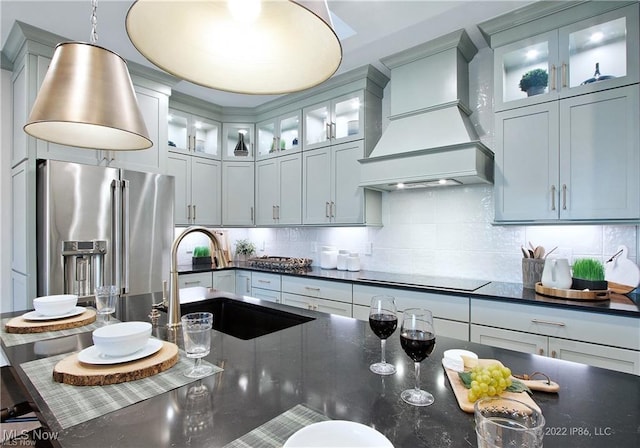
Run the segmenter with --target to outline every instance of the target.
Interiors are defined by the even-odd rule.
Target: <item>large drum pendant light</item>
[[[248,94],[283,94],[306,89],[321,83],[333,75],[342,61],[342,45],[333,29],[325,0],[294,1],[288,0],[136,0],[129,10],[126,19],[126,29],[130,39],[139,52],[155,65],[173,75],[199,85],[225,91]]]
[[[120,56],[104,48],[95,45],[95,16],[96,0],[93,1],[93,17],[92,43],[72,42],[61,43],[56,48],[49,68],[34,104],[28,121],[24,128],[25,132],[37,138],[64,145],[95,149],[116,150],[137,150],[149,148],[153,145],[139,108],[126,63]]]

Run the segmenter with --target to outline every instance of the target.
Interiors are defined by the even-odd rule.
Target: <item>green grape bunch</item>
[[[493,364],[486,366],[476,366],[468,373],[470,382],[467,386],[468,388],[467,398],[472,403],[481,398],[495,396],[499,395],[506,390],[512,385],[511,370],[507,367],[497,364]]]

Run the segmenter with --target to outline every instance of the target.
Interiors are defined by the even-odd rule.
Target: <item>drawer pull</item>
[[[264,283],[269,284],[272,282],[268,280],[258,279],[259,284],[260,283]]]
[[[318,291],[319,293],[320,289],[320,288],[315,287],[305,286],[305,289],[307,290]]]
[[[561,322],[548,321],[544,320],[535,319],[531,319],[531,322],[537,324],[541,324],[552,325],[556,326],[565,327],[565,323]]]
[[[539,356],[540,355],[544,355],[544,349],[540,348],[538,351]]]
[[[554,349],[551,354],[552,359],[553,358],[557,358],[557,353]]]
[[[184,284],[187,285],[195,284],[199,284],[202,282],[200,281],[185,281]]]

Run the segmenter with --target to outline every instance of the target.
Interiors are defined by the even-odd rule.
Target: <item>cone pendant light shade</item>
[[[151,62],[168,73],[202,86],[230,92],[249,94],[283,94],[307,89],[323,82],[335,73],[342,61],[342,50],[340,42],[332,27],[328,9],[325,0],[292,1],[288,0],[136,0],[128,11],[126,19],[126,29],[130,39],[137,50]]]
[[[34,104],[28,121],[24,128],[25,132],[37,138],[64,145],[95,149],[114,150],[136,150],[149,148],[153,145],[142,117],[125,61],[115,53],[96,45],[78,42],[60,43],[56,48],[49,68]]]

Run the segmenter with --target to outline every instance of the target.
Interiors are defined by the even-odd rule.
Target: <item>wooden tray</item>
[[[543,286],[541,282],[535,283],[535,291],[540,294],[552,297],[573,300],[580,300],[601,301],[610,299],[610,291],[608,290],[586,291],[569,289],[551,288]]]
[[[470,413],[474,413],[474,404],[467,399],[468,390],[464,385],[458,375],[458,372],[443,367],[446,373],[457,401],[460,408],[465,412]],[[503,392],[500,396],[505,398],[509,398],[520,401],[540,411],[539,407],[527,392],[515,393],[517,392]]]
[[[98,386],[114,384],[142,379],[164,371],[176,364],[179,358],[177,345],[163,340],[163,345],[161,349],[151,356],[127,363],[107,365],[96,365],[81,363],[77,358],[78,354],[76,353],[65,358],[56,364],[53,373],[53,379],[58,382],[78,386]]]
[[[81,327],[93,323],[96,319],[96,311],[91,309],[86,309],[83,313],[69,318],[43,321],[35,321],[27,320],[20,316],[14,318],[8,321],[5,326],[5,331],[8,333],[22,334],[48,332]]]

